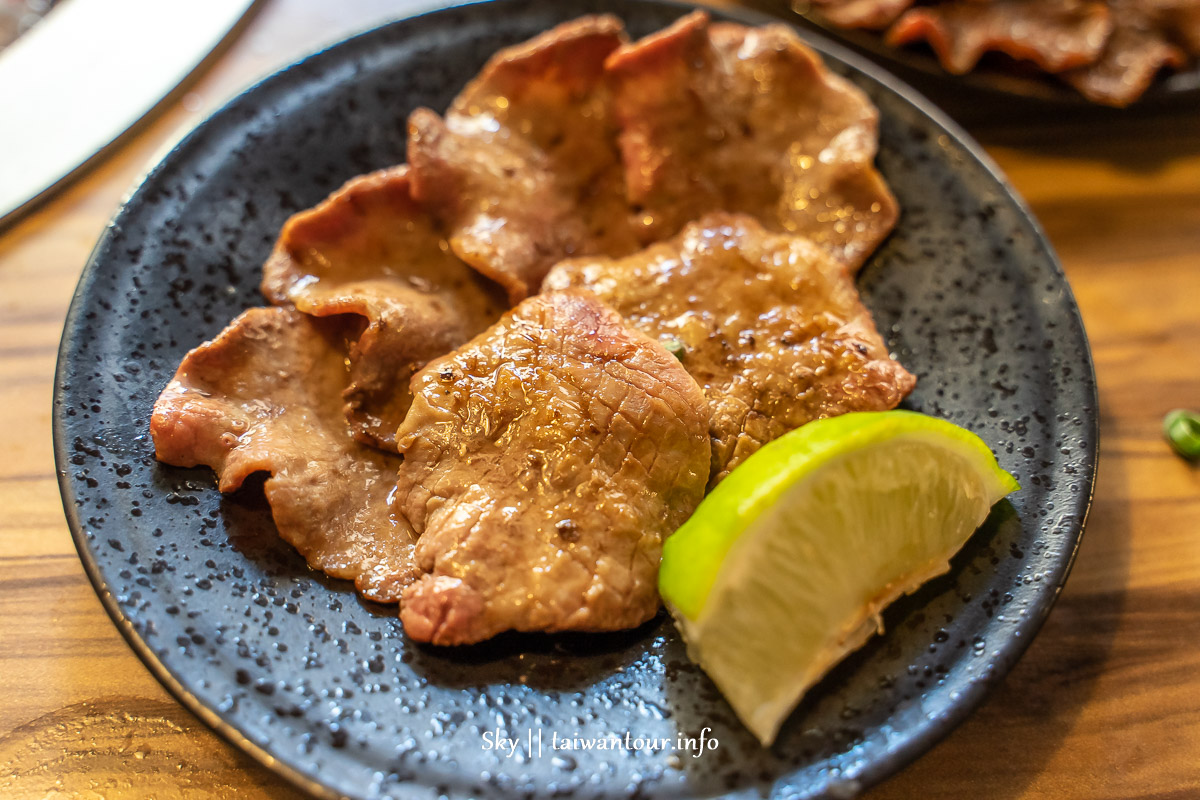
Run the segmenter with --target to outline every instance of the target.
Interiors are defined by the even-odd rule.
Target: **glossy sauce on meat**
[[[717,213],[687,226],[676,238],[624,259],[584,258],[562,262],[547,276],[546,289],[585,288],[607,303],[645,334],[676,347],[683,366],[702,386],[711,406],[712,486],[763,444],[814,419],[850,412],[892,409],[912,390],[916,379],[891,358],[849,276],[824,250],[806,239],[770,233],[750,217]]]
[[[629,328],[617,314],[587,294],[551,291],[525,301],[484,334],[456,352],[429,364],[414,380],[415,401],[397,439],[404,456],[397,487],[398,505],[420,535],[415,556],[423,575],[404,591],[400,616],[410,638],[442,645],[477,642],[503,631],[613,630],[633,627],[653,617],[659,606],[656,580],[662,541],[689,516],[701,499],[709,472],[708,411],[699,386],[662,346]]]
[[[658,241],[708,212],[720,210],[752,214],[772,229],[801,234],[822,245],[851,269],[857,269],[893,228],[899,209],[873,163],[877,145],[878,114],[863,92],[830,71],[790,28],[779,24],[753,28],[726,23],[710,24],[706,13],[694,12],[667,29],[617,51],[608,61],[630,200],[640,212],[644,242]]]
[[[414,194],[448,224],[454,253],[505,287],[514,303],[535,292],[550,265],[566,256],[593,252],[622,253],[637,247],[630,225],[603,66],[605,58],[626,40],[620,20],[607,15],[570,21],[526,43],[499,52],[453,102],[443,119],[429,109],[419,109],[410,116],[408,156],[414,169]]]

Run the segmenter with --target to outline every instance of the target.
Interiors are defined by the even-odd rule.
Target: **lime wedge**
[[[664,544],[658,588],[688,644],[689,653],[712,678],[747,727],[767,746],[803,694],[840,660],[882,628],[880,612],[895,599],[948,570],[949,560],[986,518],[993,504],[1019,487],[978,436],[951,423],[908,411],[854,413],[810,423],[763,447],[730,474]]]

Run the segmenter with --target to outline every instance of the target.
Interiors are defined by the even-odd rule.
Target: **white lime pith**
[[[879,612],[895,599],[948,569],[950,559],[985,519],[994,503],[1019,487],[977,436],[951,423],[906,411],[856,413],[810,423],[767,445],[736,469],[706,498],[689,521],[665,542],[659,588],[688,644],[689,651],[719,687],[743,722],[765,745],[773,741],[784,719],[809,687],[880,628]]]

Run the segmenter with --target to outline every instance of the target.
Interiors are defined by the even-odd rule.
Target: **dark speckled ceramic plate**
[[[158,465],[146,430],[153,401],[187,350],[215,334],[242,309],[259,303],[259,270],[285,217],[316,202],[353,175],[403,160],[405,115],[418,104],[441,109],[492,52],[581,13],[611,9],[639,36],[666,25],[686,8],[648,0],[526,0],[457,8],[385,26],[316,55],[254,87],[200,126],[154,170],[105,231],[83,275],[64,332],[55,402],[56,450],[66,513],[90,578],[122,633],[158,678],[195,714],[257,759],[317,795],[363,797],[847,797],[901,767],[953,727],[1012,666],[1044,619],[1068,572],[1090,500],[1096,452],[1095,390],[1089,352],[1072,294],[1037,224],[973,143],[920,98],[837,46],[814,40],[831,64],[868,91],[883,113],[880,164],[905,209],[900,226],[862,273],[861,288],[892,348],[921,381],[908,406],[959,422],[983,435],[1025,488],[999,507],[954,562],[952,571],[886,611],[887,632],[852,656],[807,696],[771,749],[760,749],[702,673],[690,665],[674,628],[664,617],[620,636],[507,636],[468,650],[436,650],[406,641],[393,609],[362,603],[348,584],[317,575],[276,536],[258,491],[220,497],[210,472]],[[552,738],[626,736],[630,750],[551,751]],[[705,752],[633,749],[637,739],[699,738],[711,742]],[[488,747],[497,732],[520,743],[513,754]]]

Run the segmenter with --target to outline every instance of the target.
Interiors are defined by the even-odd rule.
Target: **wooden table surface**
[[[1200,111],[1063,119],[998,115],[969,125],[1032,206],[1062,258],[1091,339],[1099,381],[1102,441],[1096,500],[1073,574],[1045,628],[1010,676],[964,724],[914,765],[867,794],[868,800],[1171,799],[1200,798],[1200,470],[1172,455],[1159,435],[1162,416],[1173,407],[1200,408],[1200,113]],[[224,743],[174,701],[133,655],[103,611],[81,568],[64,521],[51,450],[51,396],[56,350],[72,290],[93,243],[129,187],[163,148],[240,88],[311,49],[409,10],[412,2],[273,0],[262,5],[238,37],[154,118],[97,168],[28,218],[0,234],[0,685],[0,798],[290,798],[298,795],[270,773]],[[959,107],[960,115],[979,117],[978,109]]]

